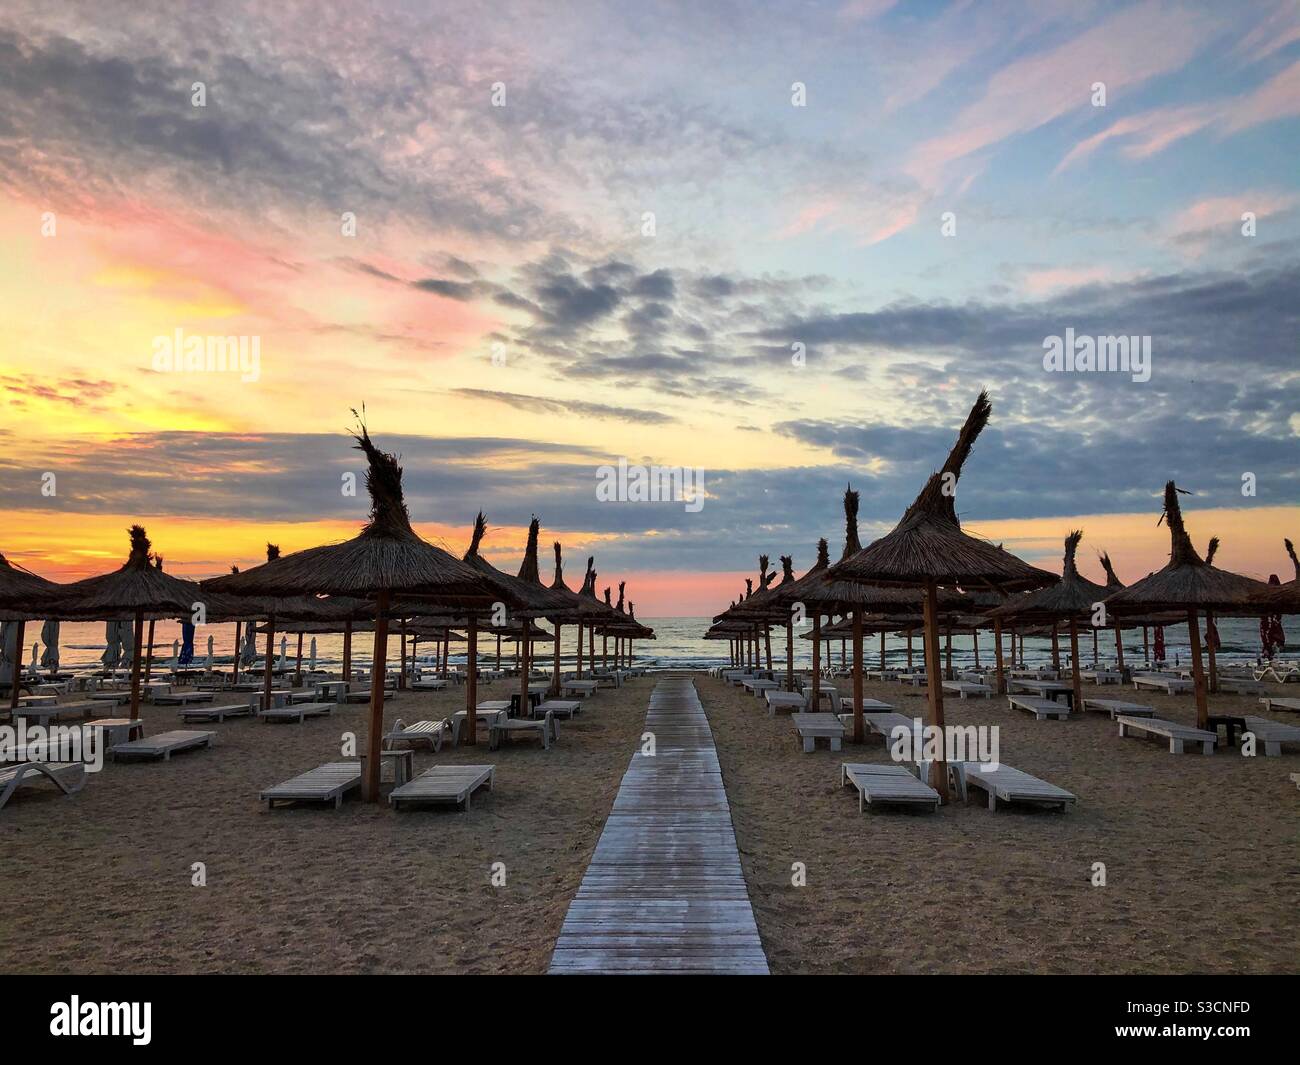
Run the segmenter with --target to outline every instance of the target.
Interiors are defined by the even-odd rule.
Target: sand
[[[6,901],[0,929],[0,969],[40,973],[287,973],[381,972],[544,973],[570,899],[578,886],[643,726],[652,680],[647,677],[599,694],[575,720],[560,723],[560,742],[547,753],[532,739],[491,752],[485,746],[416,753],[415,771],[436,763],[495,763],[495,791],[479,795],[468,814],[441,808],[402,812],[349,800],[342,808],[268,808],[257,800],[260,789],[338,757],[343,731],[362,731],[365,706],[338,707],[330,717],[293,725],[248,720],[181,726],[175,708],[142,707],[148,733],[183,727],[216,730],[214,749],[177,755],[169,762],[108,764],[72,799],[43,786],[26,790],[0,811],[0,878]],[[464,689],[443,694],[405,693],[386,707],[386,723],[445,715],[464,705]],[[517,680],[480,687],[480,698],[508,698]],[[207,887],[191,886],[193,862],[206,863]],[[488,882],[494,862],[506,863],[506,887]]]
[[[1244,758],[1221,747],[1213,756],[1168,754],[1167,745],[1119,736],[1108,716],[1089,713],[1084,719],[1039,722],[998,700],[946,700],[948,724],[998,724],[1002,761],[1065,787],[1080,798],[1065,814],[1004,808],[992,813],[981,799],[934,813],[859,811],[855,791],[839,787],[840,761],[888,761],[882,738],[838,752],[801,753],[787,714],[771,719],[758,699],[705,676],[696,682],[712,725],[757,923],[774,973],[1294,973],[1300,970],[1300,794],[1288,775],[1300,769],[1300,755],[1293,746],[1278,758]],[[1109,688],[1106,694],[1156,706],[1158,715],[1194,725],[1192,699]],[[923,714],[923,697],[898,683],[867,683],[865,695],[894,703],[904,714]],[[1211,696],[1211,712],[1260,713],[1256,696]],[[794,862],[806,863],[807,887],[791,886]],[[1095,862],[1106,864],[1106,887],[1091,886]]]

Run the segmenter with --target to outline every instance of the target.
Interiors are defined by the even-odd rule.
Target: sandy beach
[[[337,757],[341,733],[362,730],[365,706],[339,706],[329,717],[284,726],[245,719],[193,726],[218,732],[214,749],[176,755],[170,762],[109,764],[76,795],[66,799],[47,787],[26,788],[0,815],[1,880],[10,903],[0,930],[0,962],[7,970],[37,973],[537,973],[545,971],[569,901],[576,890],[642,728],[651,680],[646,677],[598,694],[575,720],[561,723],[559,743],[548,752],[525,740],[491,753],[486,746],[415,753],[416,773],[433,763],[495,763],[494,792],[479,794],[468,814],[440,808],[399,812],[349,799],[339,811],[319,806],[269,809],[257,799],[259,790]],[[403,693],[385,706],[386,724],[448,714],[464,706],[464,688],[446,694]],[[175,709],[145,705],[141,712],[149,734],[180,726]],[[508,698],[517,680],[480,687],[480,699]],[[191,886],[193,862],[206,863],[207,887]],[[507,885],[490,886],[490,867],[505,862]]]
[[[859,811],[855,791],[839,787],[840,762],[889,760],[881,737],[869,737],[866,746],[801,753],[787,714],[769,718],[765,706],[742,690],[703,676],[696,680],[715,738],[755,916],[773,973],[1294,973],[1300,970],[1300,945],[1293,916],[1300,899],[1300,826],[1291,774],[1300,769],[1300,753],[1290,746],[1280,758],[1245,758],[1220,746],[1213,756],[1168,754],[1167,744],[1120,737],[1106,715],[1038,722],[997,698],[945,701],[948,724],[998,724],[1002,761],[1066,788],[1080,799],[1067,813],[1001,808],[992,814],[981,799],[931,813]],[[922,691],[892,683],[866,683],[865,696],[895,703],[900,713],[924,715]],[[1144,692],[1135,700],[1155,706],[1159,715],[1195,725],[1193,699]],[[1211,696],[1212,713],[1260,714],[1256,696]],[[1094,862],[1105,862],[1107,887],[1091,886]],[[807,887],[791,886],[794,862],[807,866]]]

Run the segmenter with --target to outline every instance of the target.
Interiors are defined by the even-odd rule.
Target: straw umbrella
[[[939,586],[985,585],[1005,592],[1045,586],[1056,582],[1057,576],[1032,566],[995,545],[963,532],[955,509],[955,493],[962,469],[978,436],[990,418],[991,406],[986,392],[981,392],[942,468],[933,475],[892,531],[851,558],[831,569],[839,579],[923,589],[927,682],[930,724],[944,736],[943,699],[938,662],[937,612]],[[932,783],[944,800],[949,796],[946,765],[942,755],[932,767]]]
[[[378,801],[388,625],[394,597],[404,595],[452,605],[482,606],[491,602],[497,593],[474,568],[422,539],[412,529],[402,490],[402,471],[396,457],[375,447],[363,421],[353,439],[369,461],[366,483],[371,500],[370,519],[357,536],[346,541],[300,551],[239,574],[210,579],[203,587],[233,595],[276,598],[299,595],[341,595],[375,599],[375,626],[365,772],[363,776],[363,800]]]
[[[1107,607],[1119,613],[1140,613],[1150,611],[1180,611],[1187,624],[1190,642],[1198,727],[1206,728],[1208,724],[1208,702],[1198,618],[1199,610],[1236,614],[1256,615],[1260,613],[1259,597],[1268,589],[1264,583],[1211,566],[1198,555],[1186,530],[1178,498],[1179,490],[1172,480],[1165,487],[1163,512],[1160,520],[1168,524],[1171,540],[1170,561],[1164,568],[1107,598]]]
[[[0,553],[0,604],[9,616],[5,619],[16,625],[16,652],[11,667],[10,713],[18,706],[19,682],[26,621],[42,616],[31,611],[31,606],[34,602],[45,599],[57,590],[60,586],[22,567],[12,564]]]

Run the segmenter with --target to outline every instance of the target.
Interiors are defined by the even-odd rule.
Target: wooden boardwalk
[[[646,757],[639,746],[625,775],[587,871],[569,909],[551,961],[550,973],[710,973],[765,974],[769,971],[747,893],[711,730],[691,679],[668,676],[652,692],[645,731],[655,736],[655,755]]]

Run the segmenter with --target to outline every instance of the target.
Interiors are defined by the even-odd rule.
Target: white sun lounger
[[[130,695],[129,691],[116,690],[118,691],[96,691],[88,695],[88,700],[96,702],[120,704],[124,704],[130,702]]]
[[[419,691],[442,691],[446,689],[448,685],[448,681],[443,679],[435,679],[425,680],[423,679],[412,682],[411,686],[412,690]]]
[[[1034,696],[1013,694],[1007,696],[1008,703],[1011,708],[1019,709],[1032,713],[1037,720],[1053,719],[1062,720],[1069,719],[1069,706],[1051,699]]]
[[[944,691],[957,694],[961,700],[974,696],[988,698],[992,696],[993,690],[990,686],[980,683],[975,683],[964,681],[945,681],[940,684]]]
[[[277,802],[333,802],[336,809],[340,807],[346,793],[354,788],[360,788],[362,769],[360,761],[344,761],[325,764],[260,792],[260,799],[268,802],[268,808],[273,808]]]
[[[1146,688],[1158,690],[1162,690],[1171,695],[1184,693],[1193,690],[1195,682],[1177,677],[1152,674],[1137,674],[1132,676],[1132,682],[1135,689]]]
[[[895,730],[900,727],[915,735],[916,729],[916,719],[897,712],[875,712],[873,713],[864,713],[864,720],[872,732],[882,736],[887,746],[891,743]]]
[[[47,726],[51,721],[56,721],[69,716],[83,717],[87,718],[94,714],[102,712],[105,705],[101,702],[79,702],[56,705],[35,706],[17,707],[16,716]]]
[[[1298,789],[1300,789],[1300,773],[1292,773],[1289,777],[1290,780],[1296,784]]]
[[[831,751],[840,751],[844,728],[837,716],[831,713],[796,713],[791,715],[791,721],[802,743],[803,753],[812,753],[817,739],[828,738]]]
[[[499,748],[503,740],[510,738],[517,734],[535,734],[540,738],[543,750],[549,750],[551,743],[558,740],[558,729],[553,715],[548,712],[541,717],[525,718],[512,718],[501,716],[489,726],[489,749],[494,750]]]
[[[1293,725],[1255,716],[1246,716],[1244,720],[1248,731],[1256,736],[1257,748],[1262,745],[1266,756],[1280,756],[1283,743],[1300,743],[1300,726]]]
[[[998,802],[1024,804],[1055,807],[1063,811],[1071,804],[1077,802],[1077,797],[1068,791],[1003,763],[992,769],[987,763],[965,762],[962,775],[968,794],[971,784],[987,792],[989,810],[996,810]]]
[[[549,712],[558,718],[570,719],[581,712],[582,700],[547,700],[539,705],[534,712],[544,714]]]
[[[893,711],[897,708],[894,704],[871,698],[863,697],[861,704],[862,710],[866,713],[877,713]],[[850,696],[840,697],[840,710],[848,712],[848,716],[852,717],[853,703]]]
[[[268,710],[261,711],[258,715],[263,721],[268,721],[302,723],[307,717],[316,717],[329,715],[337,703],[306,703],[274,707]]]
[[[435,753],[439,752],[445,739],[449,737],[453,746],[457,746],[457,735],[448,719],[432,720],[421,720],[406,726],[399,718],[395,723],[393,729],[383,737],[385,745],[390,747],[397,742],[405,742],[414,746],[424,744],[430,745]]]
[[[1212,756],[1218,739],[1215,733],[1156,717],[1146,718],[1132,717],[1120,714],[1116,718],[1121,738],[1133,732],[1140,736],[1155,736],[1168,740],[1170,753],[1179,754],[1184,753],[1187,744],[1199,745],[1203,754]]]
[[[1132,717],[1155,717],[1155,710],[1151,707],[1122,700],[1091,698],[1084,698],[1084,709],[1107,713],[1113,721],[1120,714]]]
[[[456,805],[464,804],[464,809],[468,812],[471,806],[471,797],[475,790],[484,785],[491,791],[494,777],[494,765],[443,765],[430,768],[409,782],[390,791],[389,802],[396,810],[405,805],[452,803]]]
[[[169,705],[178,705],[182,706],[194,703],[211,703],[215,697],[213,692],[187,691],[185,692],[175,692],[159,693],[154,696],[153,701],[156,705],[162,706]]]
[[[940,803],[940,797],[937,791],[919,779],[907,768],[901,765],[883,765],[860,763],[841,763],[841,787],[854,786],[858,791],[859,811],[863,812],[866,805],[899,805],[928,807],[931,812],[936,811]]]
[[[83,762],[47,762],[33,761],[0,768],[0,809],[4,806],[18,789],[44,779],[52,781],[64,795],[74,794],[82,788],[85,782],[85,768]]]
[[[1221,693],[1230,694],[1259,694],[1264,692],[1266,687],[1261,683],[1247,678],[1219,676],[1218,681],[1218,688]]]
[[[1300,712],[1300,698],[1283,698],[1267,696],[1259,699],[1267,713],[1276,710],[1283,710],[1293,712]]]
[[[589,696],[596,692],[598,685],[596,681],[590,680],[567,680],[561,682],[561,689],[564,694],[575,693],[581,696]]]
[[[807,706],[807,697],[801,693],[770,690],[764,692],[764,697],[768,707],[769,715],[775,717],[778,710],[802,711]]]
[[[172,754],[186,750],[211,746],[217,733],[206,731],[175,730],[156,734],[111,747],[109,752],[114,761],[124,758],[156,759],[169,760]]]
[[[177,714],[185,722],[212,721],[222,722],[229,717],[250,716],[253,712],[252,708],[248,703],[217,706],[205,705],[207,706],[182,707]]]

